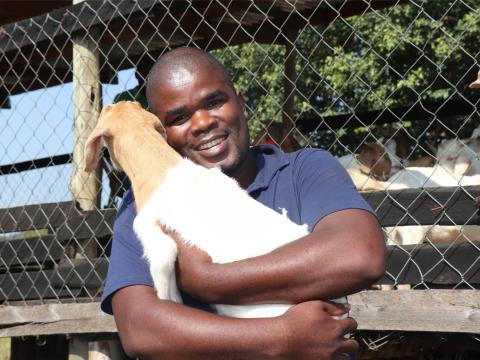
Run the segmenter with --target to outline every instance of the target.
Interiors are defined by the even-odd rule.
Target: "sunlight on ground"
[[[11,341],[10,338],[0,338],[0,360],[9,360],[10,358],[10,345]]]

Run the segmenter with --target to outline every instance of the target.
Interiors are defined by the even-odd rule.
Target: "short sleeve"
[[[112,246],[109,265],[104,292],[102,296],[101,309],[108,314],[112,314],[111,296],[118,290],[125,287],[133,285],[142,285],[153,286],[153,282],[151,278],[147,261],[143,258],[143,249],[141,244],[134,232],[132,226],[136,213],[134,201],[133,202],[131,191],[127,191],[118,211],[116,219],[114,224]]]
[[[376,216],[375,212],[358,192],[355,187],[349,175],[336,158],[326,151],[315,149],[302,152],[300,157],[296,159],[296,170],[298,204],[300,204],[300,215],[303,223],[308,224],[310,232],[321,219],[330,214],[341,210],[350,209],[362,209],[368,211]]]

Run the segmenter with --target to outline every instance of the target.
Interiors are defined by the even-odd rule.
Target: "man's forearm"
[[[339,305],[334,305],[317,301],[300,304],[289,309],[286,314],[275,318],[253,319],[243,319],[227,318],[156,298],[154,290],[148,286],[136,285],[121,289],[114,294],[112,300],[113,310],[123,347],[129,356],[145,359],[264,359],[299,359],[303,358],[330,359],[333,354],[357,352],[358,342],[343,337],[356,329],[356,321],[350,318],[339,320],[332,318],[344,314],[346,309]]]
[[[184,358],[195,359],[225,359],[228,353],[228,359],[246,358],[254,355],[269,358],[275,355],[277,348],[281,345],[282,329],[279,322],[274,319],[235,319],[222,317],[168,301],[162,301],[157,298],[152,288],[142,286],[135,286],[123,289],[114,295],[113,306],[115,318],[124,348],[128,355],[148,359],[180,359]],[[135,300],[131,301],[133,295]]]
[[[343,215],[330,218],[311,234],[263,256],[225,264],[210,264],[198,279],[185,281],[193,286],[184,290],[210,303],[243,304],[271,302],[282,302],[297,303],[314,299],[331,299],[359,291],[369,286],[383,274],[385,263],[384,255],[385,247],[378,224],[371,214],[357,209],[353,218],[350,210],[345,210]]]

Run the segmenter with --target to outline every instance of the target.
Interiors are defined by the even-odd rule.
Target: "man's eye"
[[[223,101],[219,99],[215,100],[213,100],[207,103],[207,109],[212,109],[218,107],[223,104]]]
[[[169,125],[178,125],[183,124],[187,119],[188,121],[188,116],[186,115],[181,115],[172,119],[169,123]]]

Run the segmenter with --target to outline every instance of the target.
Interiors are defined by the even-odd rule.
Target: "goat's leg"
[[[157,221],[149,221],[148,224],[137,216],[134,226],[138,236],[141,240],[144,251],[144,255],[149,263],[150,271],[158,298],[165,300],[171,300],[177,302],[182,302],[176,282],[175,269],[175,263],[177,256],[177,247],[175,241],[163,232]]]

